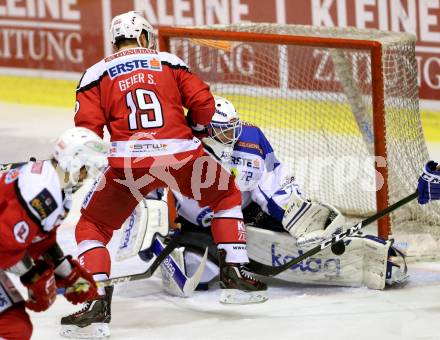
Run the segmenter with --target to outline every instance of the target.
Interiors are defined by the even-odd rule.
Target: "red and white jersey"
[[[142,48],[133,48],[120,51],[98,62],[85,72],[77,88],[75,124],[92,130],[102,137],[104,125],[108,128],[112,141],[109,163],[112,167],[124,168],[124,157],[129,157],[133,167],[148,167],[163,161],[168,165],[192,155],[201,155],[202,149],[200,141],[194,137],[185,119],[183,107],[187,108],[194,123],[205,125],[209,123],[215,110],[214,101],[207,85],[191,72],[185,63],[173,54]]]
[[[28,162],[20,168],[12,169],[0,175],[0,269],[7,269],[21,260],[27,251],[34,258],[39,256],[48,248],[56,242],[55,230],[67,213],[63,204],[64,198],[57,173],[50,161]]]

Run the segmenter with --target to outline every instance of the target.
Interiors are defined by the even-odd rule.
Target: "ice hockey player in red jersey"
[[[74,304],[81,303],[97,294],[97,288],[92,276],[69,255],[65,256],[56,241],[56,229],[68,212],[71,200],[70,195],[72,191],[80,186],[90,170],[105,166],[107,149],[106,144],[93,132],[84,128],[73,128],[68,130],[57,140],[52,159],[44,161],[32,161],[11,169],[0,174],[0,339],[23,340],[30,339],[32,332],[32,325],[25,308],[38,312],[48,309],[55,299],[57,288],[66,288],[65,298]],[[28,298],[25,302],[6,273],[19,275],[22,283],[28,290]]]
[[[83,76],[77,89],[77,96],[75,124],[92,130],[102,136],[104,125],[109,130],[111,137],[111,148],[109,158],[109,166],[95,186],[100,190],[92,190],[84,200],[80,219],[76,228],[76,238],[81,261],[97,280],[106,279],[110,274],[110,257],[106,246],[115,230],[119,229],[141,199],[154,189],[167,186],[212,208],[213,212],[212,233],[223,261],[221,286],[226,294],[242,294],[249,297],[248,303],[265,301],[266,285],[256,280],[246,272],[243,264],[248,262],[246,247],[246,234],[242,219],[241,196],[231,175],[203,150],[200,140],[194,137],[194,131],[199,131],[210,122],[215,110],[214,99],[207,85],[191,72],[183,61],[173,54],[157,51],[155,35],[152,27],[139,13],[131,11],[113,18],[110,31],[115,53],[103,59],[88,69]],[[111,289],[107,289],[100,300],[91,302],[80,312],[62,319],[62,334],[67,335],[86,331],[87,326],[94,327],[97,323],[108,324],[110,320],[110,303]],[[185,118],[183,107],[189,109]],[[109,333],[107,326],[104,335]]]

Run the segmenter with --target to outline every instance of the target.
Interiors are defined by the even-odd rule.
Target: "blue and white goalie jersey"
[[[246,208],[251,202],[257,203],[263,211],[270,215],[281,223],[284,213],[284,208],[287,204],[292,193],[300,195],[299,188],[277,158],[271,145],[261,130],[257,127],[244,123],[240,137],[233,147],[229,148],[222,145],[221,150],[207,148],[211,153],[221,160],[223,166],[234,175],[236,183],[242,194],[242,208]],[[209,226],[212,218],[212,210],[208,207],[200,207],[197,201],[185,197],[175,191],[177,214],[194,224],[205,227]],[[212,139],[206,138],[207,146],[212,146]]]

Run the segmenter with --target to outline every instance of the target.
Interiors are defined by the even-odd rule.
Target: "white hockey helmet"
[[[213,139],[223,144],[228,145],[233,145],[237,141],[241,134],[242,130],[242,124],[238,114],[233,104],[228,100],[222,97],[215,96],[215,112],[210,123],[208,125],[208,135]]]
[[[102,170],[107,164],[107,159],[109,148],[107,143],[102,140],[99,136],[89,129],[81,127],[74,127],[64,132],[56,141],[53,153],[53,157],[57,161],[59,166],[64,173],[69,173],[69,183],[66,185],[74,187],[78,185],[79,175],[82,168],[86,167],[88,175],[92,175],[96,171]]]
[[[123,39],[136,39],[140,48],[141,46],[140,40],[141,33],[145,30],[147,34],[148,44],[147,48],[152,49],[156,49],[156,36],[153,28],[148,21],[144,18],[140,12],[130,11],[117,16],[112,19],[110,30],[111,38],[111,43],[114,45],[118,40]]]

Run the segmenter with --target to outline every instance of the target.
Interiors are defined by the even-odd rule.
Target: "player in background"
[[[31,161],[1,174],[0,179],[0,339],[17,340],[31,339],[32,327],[26,308],[38,312],[46,310],[55,300],[57,288],[66,288],[65,298],[74,304],[81,303],[95,296],[97,292],[96,284],[92,276],[69,255],[65,256],[56,241],[56,229],[67,214],[71,203],[70,194],[80,186],[89,173],[106,165],[107,146],[96,134],[84,128],[73,128],[66,131],[56,142],[52,159],[44,161]],[[18,274],[22,283],[28,290],[29,299],[25,302],[5,273]]]
[[[241,122],[233,104],[225,98],[215,97],[216,111],[207,130],[208,137],[202,139],[204,146],[235,176],[235,180],[242,193],[242,202],[244,221],[248,227],[249,240],[248,247],[251,258],[258,260],[272,258],[272,265],[283,264],[283,257],[289,258],[331,237],[333,233],[341,232],[344,224],[344,218],[336,208],[326,204],[311,202],[303,198],[298,185],[277,158],[271,145],[261,130],[257,127]],[[381,290],[385,285],[405,281],[407,277],[403,257],[398,250],[392,247],[392,241],[386,241],[373,236],[348,238],[345,254],[339,258],[327,250],[310,261],[306,261],[292,270],[287,271],[281,276],[286,280],[295,282],[355,286],[366,286]],[[198,249],[201,253],[212,243],[209,233],[212,217],[211,209],[175,191],[177,213],[184,237],[182,244],[190,250]],[[200,258],[186,251],[185,266],[192,276]],[[219,271],[209,264],[202,281],[206,282],[212,279]],[[195,233],[204,233],[204,236],[194,237]],[[215,262],[215,257],[212,253],[211,259]],[[261,229],[270,230],[261,232]],[[186,234],[192,237],[186,238]]]
[[[104,125],[108,128],[111,136],[111,148],[108,167],[96,185],[101,191],[92,190],[84,200],[79,221],[76,227],[76,239],[81,262],[99,281],[110,276],[110,256],[106,246],[115,230],[119,228],[144,196],[154,189],[167,186],[210,207],[213,211],[212,232],[222,260],[222,270],[221,285],[227,297],[233,294],[243,295],[251,302],[265,301],[266,285],[255,279],[246,272],[243,264],[248,262],[246,247],[246,235],[241,213],[241,195],[235,185],[233,177],[205,152],[200,141],[194,137],[193,131],[201,130],[210,122],[215,110],[213,98],[208,86],[189,70],[186,64],[175,55],[157,51],[154,31],[150,24],[138,13],[132,11],[113,18],[110,31],[115,53],[101,60],[85,72],[76,90],[77,106],[75,124],[92,130],[102,137]],[[109,335],[111,288],[100,291],[102,298],[86,304],[82,311],[61,319],[63,335],[75,336],[75,332],[94,332],[93,326],[100,325],[99,335]],[[183,107],[189,110],[185,118]]]

